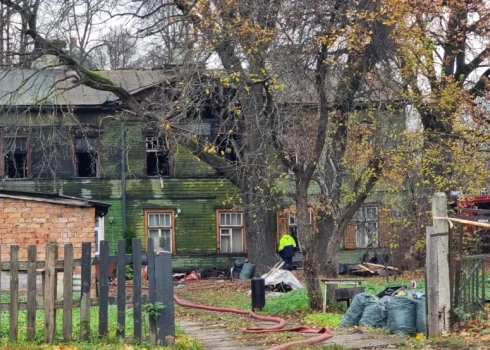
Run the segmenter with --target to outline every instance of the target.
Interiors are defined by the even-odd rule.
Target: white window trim
[[[105,239],[104,224],[104,217],[96,217],[96,221],[100,222],[99,223],[99,226],[94,228],[96,229],[93,231],[97,231],[97,238],[95,244],[96,242],[96,250],[95,254],[98,255],[99,255],[100,249],[100,242]]]
[[[174,253],[172,252],[174,245],[174,241],[173,243],[174,237],[174,222],[173,213],[169,211],[164,211],[160,212],[157,211],[153,212],[147,212],[146,214],[147,218],[147,237],[150,238],[150,230],[158,230],[158,237],[163,237],[162,232],[162,230],[169,230],[170,232],[170,250],[164,250],[165,252]],[[151,226],[150,223],[150,215],[169,215],[170,220],[170,226]]]
[[[217,226],[218,250],[220,254],[235,254],[246,253],[245,228],[244,215],[244,211],[222,210],[218,210],[216,215],[217,219]],[[237,228],[241,228],[242,238],[242,252],[233,252],[233,249],[232,230]],[[221,214],[241,214],[241,225],[231,225],[233,224],[225,225],[221,225]],[[223,236],[230,237],[231,250],[232,252],[221,252],[221,237]],[[222,234],[222,230],[228,230],[228,234]]]

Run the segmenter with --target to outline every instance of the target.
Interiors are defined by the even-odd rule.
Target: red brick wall
[[[95,208],[79,207],[42,202],[7,198],[0,199],[0,227],[1,261],[8,261],[10,254],[10,245],[20,245],[19,260],[27,260],[27,245],[33,244],[37,246],[37,260],[43,260],[45,255],[45,245],[49,242],[57,242],[59,246],[59,258],[63,257],[64,243],[73,243],[75,257],[81,257],[81,242],[94,242]]]

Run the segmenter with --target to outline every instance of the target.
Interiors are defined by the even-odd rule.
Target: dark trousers
[[[291,271],[293,270],[293,264],[292,257],[283,257],[284,264],[283,269],[285,269]]]

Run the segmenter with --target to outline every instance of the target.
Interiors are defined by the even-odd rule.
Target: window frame
[[[238,254],[247,254],[246,236],[245,215],[244,210],[236,209],[216,209],[216,225],[217,245],[216,250],[218,254],[225,254],[229,255]],[[243,246],[242,252],[229,252],[221,253],[221,228],[227,229],[240,228],[241,226],[242,232],[242,248]],[[225,214],[228,213],[240,213],[242,216],[242,223],[240,226],[236,225],[228,225],[221,226],[220,221],[221,214]]]
[[[163,177],[169,177],[173,176],[174,164],[174,160],[172,154],[171,148],[172,148],[170,143],[167,138],[163,135],[159,135],[152,133],[147,133],[143,135],[143,139],[144,171],[144,175],[148,178],[159,178],[159,175],[148,175],[148,164],[147,160],[149,152],[154,153],[158,153],[158,150],[152,151],[147,148],[147,138],[162,138],[164,143],[166,143],[168,151],[169,175],[163,175]]]
[[[371,248],[375,248],[379,247],[380,242],[379,241],[379,210],[378,205],[364,205],[359,208],[354,214],[354,220],[356,224],[356,248],[359,249]],[[368,234],[368,244],[364,247],[359,246],[359,235],[364,228],[369,224],[373,224],[374,222],[376,229],[376,236],[374,244],[370,244],[369,240],[370,238]],[[375,219],[372,219],[363,213],[363,217],[359,217],[358,211],[364,212],[365,210],[375,208]]]
[[[86,134],[74,133],[72,136],[73,163],[74,178],[85,179],[101,178],[101,164],[102,166],[101,157],[101,139],[100,134],[92,133]],[[88,138],[97,138],[97,147],[96,154],[97,152],[96,171],[96,176],[86,177],[79,176],[78,171],[78,167],[77,154],[76,143],[77,138],[87,139]]]
[[[144,209],[145,242],[148,242],[150,226],[149,223],[149,214],[170,214],[171,226],[170,225],[171,234],[170,232],[171,244],[171,254],[174,255],[176,254],[176,250],[175,227],[175,210],[171,209]]]
[[[2,179],[10,181],[11,180],[17,180],[30,179],[32,175],[32,149],[29,135],[22,133],[14,136],[1,136],[0,141],[0,150],[2,155],[0,158],[0,175]],[[11,139],[15,140],[18,139],[26,139],[26,177],[6,178],[5,166],[6,165],[5,158],[7,154],[5,151],[5,139]],[[15,149],[14,152],[15,155]]]
[[[94,231],[94,235],[96,231],[97,232],[97,236],[93,238],[95,238],[95,255],[99,255],[100,249],[100,242],[105,239],[105,228],[104,221],[105,221],[104,217],[96,216],[95,220]],[[97,222],[98,220],[99,225],[98,227],[96,226]]]

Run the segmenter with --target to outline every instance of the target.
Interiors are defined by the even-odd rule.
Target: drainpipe
[[[126,228],[126,214],[127,210],[126,195],[126,144],[125,131],[125,127],[122,121],[120,126],[121,130],[121,188],[122,210],[122,226],[123,232]]]

